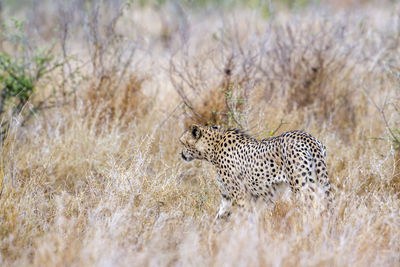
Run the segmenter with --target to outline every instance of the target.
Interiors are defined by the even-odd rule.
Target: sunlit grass
[[[140,50],[141,61],[128,70],[127,78],[118,84],[115,77],[103,77],[107,82],[98,87],[100,76],[96,76],[89,67],[81,69],[87,72],[74,101],[35,115],[28,125],[21,127],[18,117],[12,118],[8,134],[0,148],[0,264],[18,266],[84,266],[89,265],[116,266],[176,265],[323,266],[397,266],[400,261],[400,202],[394,172],[395,152],[380,115],[364,94],[381,105],[387,98],[398,102],[398,84],[388,77],[387,68],[399,69],[399,47],[393,45],[399,33],[388,25],[399,19],[389,11],[395,6],[386,5],[373,12],[364,6],[358,12],[366,17],[334,11],[306,9],[300,13],[284,13],[273,22],[246,10],[234,10],[237,25],[249,25],[249,30],[239,26],[237,36],[231,36],[233,24],[225,25],[222,17],[213,13],[192,15],[185,32],[173,16],[165,19],[171,35],[168,44],[162,37],[162,26],[143,31],[142,47],[152,45],[152,51]],[[276,134],[293,129],[303,129],[317,137],[326,145],[329,174],[336,194],[331,214],[308,208],[290,198],[278,200],[274,207],[258,203],[237,211],[227,220],[215,220],[220,198],[213,167],[205,162],[183,162],[179,156],[180,148],[179,137],[188,123],[199,119],[184,103],[182,96],[187,96],[194,110],[208,120],[214,111],[221,111],[214,122],[229,124],[227,98],[214,98],[227,81],[225,68],[232,54],[235,58],[228,81],[237,85],[246,103],[235,110],[250,133],[261,138],[266,137],[283,122]],[[168,7],[157,11],[136,9],[125,15],[126,24],[118,26],[124,30],[138,20],[160,22],[153,14],[169,14]],[[398,119],[396,111],[387,108],[387,116],[394,128]],[[216,41],[210,31],[226,30],[228,36]],[[84,51],[81,40],[73,39],[78,53]],[[188,51],[183,51],[179,44],[186,35]],[[327,25],[336,32],[317,30]],[[170,59],[178,67],[176,72],[171,71]],[[314,63],[320,67],[316,77],[312,68]],[[268,43],[266,32],[259,29],[268,29],[267,33],[274,37]],[[182,86],[183,94],[177,95],[178,86]],[[339,32],[342,26],[347,30],[343,33]]]

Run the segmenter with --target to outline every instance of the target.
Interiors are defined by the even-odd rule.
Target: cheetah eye
[[[211,128],[214,130],[216,130],[220,129],[220,126],[212,126]]]
[[[193,125],[191,131],[193,137],[197,139],[199,139],[201,136],[201,131],[199,127],[195,125]]]

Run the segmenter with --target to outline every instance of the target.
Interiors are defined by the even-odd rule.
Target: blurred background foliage
[[[137,3],[141,6],[162,6],[168,4],[178,4],[183,5],[188,8],[213,8],[218,7],[222,8],[240,6],[244,6],[256,9],[267,10],[273,5],[277,5],[291,9],[297,9],[312,5],[327,4],[343,6],[372,3],[394,2],[397,0],[381,0],[383,1],[375,0],[243,0],[239,1],[231,0],[136,0],[131,0],[127,2]],[[23,8],[32,7],[39,5],[44,5],[49,2],[53,2],[50,0],[2,0],[3,6],[9,8],[13,13]],[[91,5],[97,3],[118,4],[122,1],[119,0],[79,0],[84,5]]]

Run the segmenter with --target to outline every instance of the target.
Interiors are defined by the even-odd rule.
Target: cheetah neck
[[[215,166],[217,166],[217,158],[218,148],[221,141],[223,137],[224,133],[222,132],[215,132],[214,130],[213,134],[212,132],[214,140],[212,141],[210,153],[207,154],[205,158],[206,160]]]

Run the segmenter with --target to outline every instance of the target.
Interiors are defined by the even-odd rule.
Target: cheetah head
[[[204,159],[209,161],[212,159],[213,155],[215,149],[214,148],[218,140],[219,127],[211,127],[195,125],[191,125],[188,130],[184,132],[179,141],[184,145],[180,156],[186,161],[190,161],[194,159]]]

